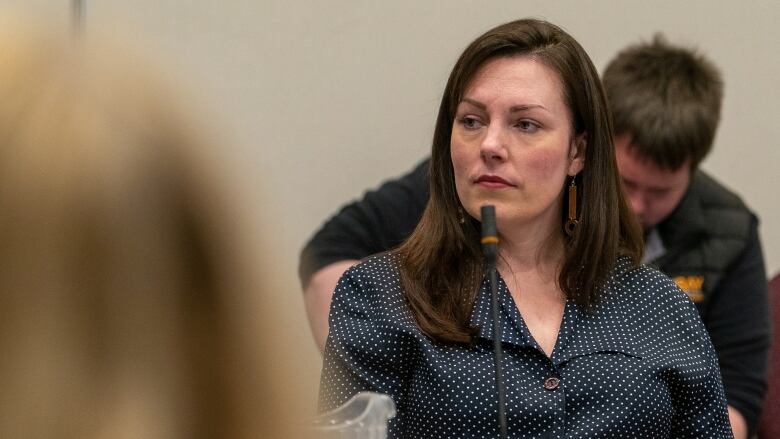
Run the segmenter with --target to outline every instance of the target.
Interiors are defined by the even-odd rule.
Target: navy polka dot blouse
[[[559,335],[551,357],[547,357],[531,336],[504,283],[499,277],[499,294],[501,310],[501,339],[504,349],[504,378],[507,390],[507,422],[511,438],[732,438],[719,369],[713,348],[694,306],[669,278],[646,266],[630,271],[627,261],[621,261],[607,284],[603,298],[590,314],[567,302]],[[482,438],[498,436],[497,403],[492,346],[490,291],[487,279],[483,281],[472,316],[472,323],[482,328],[473,347],[433,342],[420,332],[404,300],[394,254],[376,256],[348,270],[337,285],[330,316],[330,334],[326,346],[320,393],[320,410],[338,407],[362,389],[389,394],[396,403],[398,414],[390,423],[390,438]]]

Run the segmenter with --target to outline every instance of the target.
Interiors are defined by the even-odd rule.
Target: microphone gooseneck
[[[495,211],[495,207],[491,205],[481,206],[481,240],[486,276],[488,277],[492,295],[492,321],[496,384],[498,393],[498,416],[500,432],[500,438],[507,438],[506,407],[506,393],[502,372],[503,354],[501,342],[500,318],[497,285],[498,279],[496,267],[498,238]]]

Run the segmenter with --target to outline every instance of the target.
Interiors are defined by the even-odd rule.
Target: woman
[[[666,276],[638,264],[642,237],[621,195],[615,163],[610,117],[596,70],[580,45],[560,28],[538,20],[521,20],[498,26],[476,39],[463,53],[451,73],[439,111],[432,147],[430,199],[420,224],[410,238],[395,251],[369,259],[347,271],[340,281],[334,297],[321,389],[321,408],[334,408],[362,389],[391,394],[398,407],[398,416],[390,425],[394,437],[496,437],[497,431],[489,284],[483,277],[480,250],[480,206],[495,205],[499,237],[498,282],[509,432],[513,437],[731,437],[716,357],[695,308]]]
[[[122,46],[97,44],[99,35],[83,35],[77,40],[16,26],[0,27],[0,263],[0,389],[0,438],[229,438],[290,437],[285,418],[296,416],[294,380],[282,367],[290,340],[272,333],[284,323],[270,293],[279,288],[247,243],[256,235],[227,181],[228,174],[206,144],[163,81]]]

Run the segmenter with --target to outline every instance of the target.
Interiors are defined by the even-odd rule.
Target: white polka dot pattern
[[[647,266],[631,271],[626,261],[621,261],[605,287],[603,300],[588,314],[569,301],[566,305],[560,332],[552,357],[547,357],[532,338],[502,279],[498,279],[501,304],[501,340],[505,351],[504,370],[507,392],[507,418],[510,437],[591,438],[731,438],[718,364],[710,341],[694,306],[669,278]],[[404,300],[394,254],[384,254],[369,259],[347,271],[338,284],[331,309],[329,338],[326,347],[320,394],[320,410],[335,408],[363,389],[389,394],[397,404],[398,416],[390,422],[390,437],[417,438],[478,438],[498,436],[497,403],[492,352],[489,281],[483,281],[471,320],[482,329],[473,346],[449,345],[433,342],[419,331]]]

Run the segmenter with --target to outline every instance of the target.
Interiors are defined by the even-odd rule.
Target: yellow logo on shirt
[[[686,293],[693,302],[701,302],[704,298],[702,289],[704,281],[704,277],[700,275],[695,275],[693,276],[678,276],[674,278],[675,283]]]

